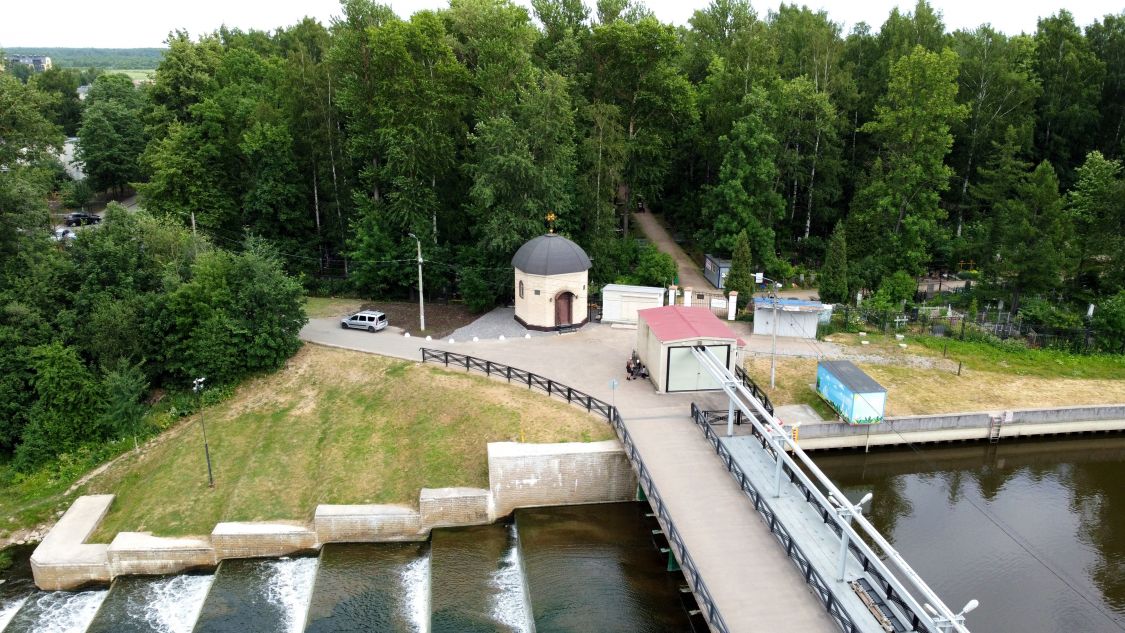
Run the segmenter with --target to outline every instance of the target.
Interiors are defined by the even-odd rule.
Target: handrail
[[[488,375],[504,376],[510,383],[514,377],[518,382],[527,384],[529,389],[538,388],[550,395],[556,395],[602,416],[611,424],[637,474],[638,481],[663,528],[698,602],[706,614],[706,618],[711,628],[718,633],[730,633],[728,628],[681,536],[670,516],[648,469],[640,455],[616,407],[573,388],[528,371],[466,355],[429,348],[420,348],[423,362],[431,361],[463,367],[468,371],[475,369]]]
[[[765,409],[772,415],[774,412],[774,408],[768,396],[756,383],[741,366],[736,366],[735,371],[735,375],[750,392],[753,396],[761,401]]]
[[[880,573],[887,586],[888,596],[911,614],[914,627],[921,623],[927,630],[936,632],[948,629],[960,633],[970,633],[961,622],[962,615],[953,613],[895,549],[859,511],[850,513],[851,522],[839,515],[828,497],[833,497],[842,504],[850,503],[847,498],[791,438],[783,429],[782,425],[749,391],[740,381],[725,379],[721,380],[723,388],[753,426],[763,443],[788,471],[791,482],[801,481],[806,500],[821,506],[821,517],[832,519],[833,530],[839,535],[842,529],[850,538],[849,550],[862,552],[864,556]],[[718,378],[731,375],[725,365],[704,347],[693,347],[693,353],[703,367]],[[904,586],[896,574],[892,573],[852,525],[851,520],[855,522],[864,534],[874,542],[896,566],[898,572],[923,596],[921,601]],[[923,601],[935,608],[943,621],[940,625],[923,608]],[[816,484],[787,452],[792,452],[816,479]]]

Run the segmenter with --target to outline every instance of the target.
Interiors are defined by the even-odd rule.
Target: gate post
[[[692,287],[685,287],[683,291],[683,303],[684,307],[690,307],[692,304]]]
[[[676,305],[677,285],[669,285],[668,288],[668,305]]]
[[[731,321],[735,320],[737,312],[737,307],[738,291],[730,291],[728,298],[728,311],[727,320]]]

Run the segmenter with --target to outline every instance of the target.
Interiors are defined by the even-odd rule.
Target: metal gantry
[[[841,539],[838,581],[843,579],[849,549],[854,548],[863,555],[865,569],[872,565],[896,595],[896,603],[909,611],[908,618],[934,633],[971,633],[964,623],[966,615],[980,604],[973,599],[959,612],[955,612],[946,605],[899,553],[862,514],[861,506],[869,500],[870,494],[856,504],[851,503],[847,498],[798,445],[780,423],[729,369],[705,347],[695,346],[691,350],[701,366],[715,378],[729,398],[727,425],[727,437],[734,436],[733,421],[735,408],[739,409],[761,437],[765,446],[774,455],[775,463],[773,497],[781,497],[783,466],[787,466],[791,477],[800,482],[809,502],[818,506],[820,515],[833,517]],[[891,567],[887,567],[863,536],[880,548]]]

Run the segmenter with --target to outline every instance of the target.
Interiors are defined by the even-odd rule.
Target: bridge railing
[[[840,604],[822,576],[812,565],[804,551],[795,541],[788,530],[765,501],[761,492],[754,486],[711,426],[721,417],[725,422],[726,412],[710,411],[703,411],[693,402],[691,406],[692,417],[696,424],[702,428],[706,438],[754,508],[762,516],[771,532],[797,566],[802,576],[842,631],[852,633],[859,630],[846,611]],[[755,428],[754,435],[760,435]]]
[[[538,389],[552,396],[558,397],[605,418],[614,430],[637,474],[639,484],[660,523],[699,605],[703,611],[712,630],[718,633],[730,633],[728,628],[681,536],[673,521],[661,496],[617,408],[590,395],[532,372],[462,354],[427,348],[421,348],[423,362],[435,362],[463,368],[467,371],[476,370],[490,376],[503,377],[508,381],[527,385],[529,389]]]
[[[774,412],[774,408],[768,396],[745,371],[741,365],[737,365],[735,369],[735,375],[750,392],[756,398],[761,402],[766,410],[772,415]]]
[[[951,610],[861,512],[849,512],[846,520],[830,498],[842,504],[850,503],[834,484],[784,431],[779,421],[737,380],[724,380],[723,387],[737,407],[745,410],[744,421],[749,421],[766,448],[794,483],[801,481],[799,488],[807,501],[820,507],[820,515],[842,539],[845,531],[849,539],[849,551],[860,553],[859,560],[864,566],[875,569],[873,575],[888,598],[904,609],[914,630],[936,632],[946,630],[961,633],[970,633],[963,623],[963,617]],[[692,351],[702,365],[717,378],[729,373],[724,364],[705,348],[696,346]],[[931,617],[923,604],[927,604],[937,613]],[[882,555],[877,554],[869,542],[882,551]],[[704,427],[714,433],[708,422]],[[797,463],[804,464],[807,474]],[[786,451],[786,447],[793,453],[791,457]],[[893,565],[894,573],[887,567]]]

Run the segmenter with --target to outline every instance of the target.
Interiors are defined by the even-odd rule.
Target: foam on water
[[[430,628],[430,612],[431,608],[430,591],[430,555],[425,555],[406,564],[400,577],[405,615],[405,619],[413,625],[413,630],[417,633],[428,633]]]
[[[309,557],[293,559],[281,559],[269,563],[269,578],[266,588],[267,599],[272,603],[280,606],[283,610],[285,629],[288,633],[300,633],[304,630],[313,586],[317,570],[318,558]]]
[[[498,590],[493,598],[493,605],[491,614],[495,621],[504,625],[516,633],[534,633],[534,625],[527,588],[526,578],[520,553],[518,534],[514,522],[509,527],[510,550],[491,579],[492,585]]]
[[[130,600],[126,607],[126,611],[130,618],[144,623],[160,633],[191,633],[210,588],[214,579],[214,575],[181,575],[156,579],[147,586],[143,594],[136,600]]]
[[[11,601],[0,604],[0,633],[4,630],[29,597],[25,596]]]
[[[68,592],[47,592],[27,599],[37,608],[39,616],[34,631],[38,633],[82,633],[89,625],[109,590],[99,590],[74,593]]]

